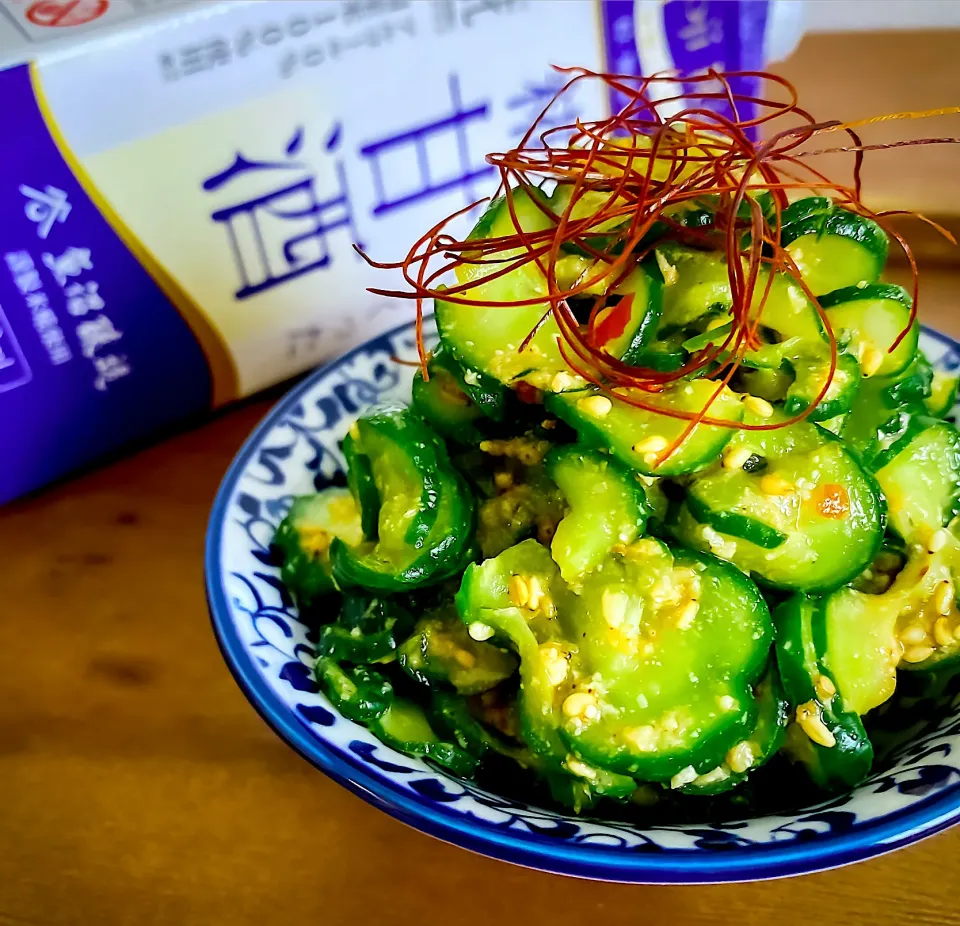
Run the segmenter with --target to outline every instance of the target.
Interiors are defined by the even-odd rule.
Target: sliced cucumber
[[[873,749],[859,716],[845,709],[835,681],[822,660],[823,628],[817,625],[817,600],[799,594],[786,601],[775,611],[774,618],[777,628],[776,654],[780,673],[791,708],[793,721],[787,731],[786,749],[793,759],[803,764],[815,783],[826,789],[847,788],[857,785],[869,774],[873,758]]]
[[[821,427],[833,434],[837,436],[841,434],[844,424],[849,414],[849,412],[830,419],[817,422]]]
[[[896,376],[870,378],[863,380],[850,412],[845,417],[840,434],[846,445],[859,455],[868,469],[875,471],[894,458],[901,449],[926,426],[921,419],[926,417],[922,400],[910,398],[923,388],[923,371],[913,364]],[[901,396],[908,397],[903,401],[897,400]]]
[[[467,566],[456,599],[456,608],[474,639],[486,639],[511,646],[519,656],[521,685],[519,703],[523,738],[533,751],[558,768],[568,751],[559,739],[555,715],[554,682],[560,669],[566,675],[566,663],[572,656],[557,618],[558,608],[567,606],[568,592],[546,547],[530,538],[477,565]]]
[[[923,352],[918,350],[910,364],[903,370],[891,376],[874,378],[873,382],[880,384],[880,395],[884,404],[889,407],[908,406],[919,411],[931,395],[934,377],[933,367]]]
[[[490,752],[498,753],[514,760],[523,768],[536,768],[537,760],[535,755],[512,738],[504,737],[501,732],[490,727],[477,717],[471,709],[471,701],[450,692],[438,690],[433,693],[431,699],[431,719],[437,730],[465,751],[479,759]]]
[[[340,588],[356,587],[387,592],[398,591],[434,584],[462,569],[471,552],[475,517],[475,501],[463,477],[453,468],[443,443],[419,417],[406,408],[388,407],[372,410],[350,428],[357,457],[368,460],[380,502],[376,540],[353,544],[336,537],[330,545],[330,560],[333,577]]]
[[[757,709],[751,690],[768,657],[772,633],[767,608],[755,586],[737,570],[713,557],[676,550],[674,555],[647,539],[643,556],[611,557],[585,579],[582,592],[562,619],[578,650],[574,688],[563,692],[561,736],[575,753],[594,765],[644,780],[669,782],[679,789],[692,770],[694,776],[716,767],[728,752],[747,737],[757,723]],[[578,696],[589,703],[599,703],[598,711],[579,713],[570,707]]]
[[[373,596],[366,593],[348,593],[344,594],[339,614],[336,620],[322,628],[317,646],[318,655],[342,662],[358,665],[392,660],[399,643],[408,637],[413,627],[413,619],[407,610],[392,598]]]
[[[586,767],[588,776],[597,770],[658,781],[669,780],[692,766],[696,773],[714,767],[754,727],[757,712],[751,689],[768,658],[772,629],[766,605],[755,586],[741,572],[716,559],[678,550],[675,556],[662,542],[646,538],[611,556],[585,577],[579,595],[568,593],[547,550],[529,540],[493,559],[467,569],[456,603],[467,626],[489,627],[489,633],[510,640],[521,657],[521,710],[524,739],[548,761],[578,775]]]
[[[680,540],[694,547],[715,552],[774,588],[802,590],[829,590],[849,582],[871,562],[883,536],[883,501],[873,480],[834,436],[813,424],[804,422],[768,431],[738,431],[728,446],[723,465],[691,481],[687,499],[671,529]],[[767,467],[748,472],[743,464],[757,457],[765,461]],[[710,525],[724,522],[724,530]],[[738,535],[729,533],[733,525]]]
[[[853,405],[860,387],[862,377],[860,367],[855,357],[849,354],[840,353],[826,393],[807,417],[810,421],[819,422],[834,418],[849,411]],[[788,361],[795,374],[795,380],[787,389],[784,404],[784,412],[791,417],[805,411],[820,393],[831,372],[828,357],[818,357],[813,359],[795,358]]]
[[[287,515],[278,527],[272,543],[282,556],[281,579],[290,591],[299,609],[306,610],[336,589],[329,560],[330,545],[335,537],[340,537],[350,544],[360,543],[363,539],[361,516],[354,499],[348,489],[331,486],[316,494],[295,499]]]
[[[728,264],[717,252],[700,251],[670,243],[658,247],[658,257],[664,279],[662,317],[661,326],[668,328],[686,328],[699,320],[712,309],[729,309],[732,303]]]
[[[925,419],[927,426],[908,441],[890,462],[877,471],[876,477],[886,497],[889,511],[890,524],[904,540],[922,542],[924,537],[932,531],[948,523],[956,512],[960,490],[960,435],[952,425],[944,421]]]
[[[600,798],[607,798],[618,801],[626,801],[637,791],[637,782],[632,777],[613,773],[589,765],[572,754],[562,763],[559,771],[547,771],[546,778],[552,797],[559,803],[579,813],[594,806]]]
[[[916,672],[936,671],[950,673],[960,667],[960,611],[957,606],[956,590],[960,577],[960,526],[955,519],[946,530],[940,530],[930,536],[926,545],[913,547],[906,565],[898,575],[889,591],[880,597],[891,602],[898,611],[897,636],[902,652],[900,668]]]
[[[783,744],[789,717],[789,705],[785,697],[775,661],[771,661],[764,675],[754,688],[754,697],[757,703],[757,722],[749,736],[730,749],[721,764],[699,776],[680,790],[685,794],[708,796],[727,792],[739,785],[777,753]]]
[[[380,498],[369,458],[360,452],[352,435],[348,433],[341,444],[347,470],[347,485],[360,512],[363,539],[373,540],[377,538],[380,507]]]
[[[401,666],[412,678],[428,687],[447,684],[463,695],[477,694],[492,688],[512,675],[516,670],[518,662],[514,654],[488,643],[472,639],[454,609],[449,608],[422,618],[398,650],[398,660]]]
[[[632,350],[625,361],[636,367],[659,372],[674,372],[680,370],[687,361],[689,354],[681,345],[682,336],[661,340],[653,340],[647,343],[640,348]]]
[[[735,391],[752,395],[770,402],[780,402],[784,400],[793,381],[791,373],[784,369],[754,368],[741,366],[737,372],[732,385]]]
[[[656,333],[662,312],[662,285],[658,271],[654,272],[639,265],[622,284],[613,290],[613,294],[621,297],[618,301],[601,310],[594,325],[594,346],[629,364],[634,365]]]
[[[772,550],[778,548],[788,540],[788,535],[761,520],[732,511],[717,510],[710,507],[695,493],[689,493],[686,499],[686,505],[691,515],[700,523],[731,537],[748,541],[753,544],[766,550]]]
[[[778,369],[791,353],[822,354],[828,347],[822,322],[816,308],[794,278],[779,272],[770,280],[768,271],[763,270],[759,275],[754,288],[751,316],[755,318],[759,314],[761,329],[768,343],[744,355],[743,362],[754,367]],[[732,305],[728,263],[723,256],[715,252],[704,252],[673,245],[664,245],[658,251],[664,270],[663,306],[661,330],[696,328],[699,333],[707,319],[722,318]],[[702,349],[712,343],[722,343],[729,334],[729,326],[719,326],[682,345],[688,350]]]
[[[872,283],[878,279],[886,261],[889,244],[885,233],[876,222],[834,205],[820,196],[793,203],[782,215],[781,242],[796,264],[805,282],[815,296],[820,296],[841,288]]]
[[[584,574],[596,568],[617,544],[630,544],[644,532],[649,511],[643,487],[632,472],[611,456],[572,445],[552,450],[545,461],[548,474],[564,495],[569,508],[556,530],[551,547],[552,556],[559,566],[562,577],[568,584],[578,582]]]
[[[435,308],[437,325],[442,342],[461,366],[488,375],[498,382],[506,384],[538,372],[555,372],[566,368],[557,346],[558,329],[553,318],[548,318],[523,352],[519,352],[520,345],[537,325],[548,308],[546,303],[515,307],[458,304],[437,300]],[[546,278],[533,260],[485,283],[485,278],[509,266],[509,261],[525,253],[523,249],[514,249],[484,260],[460,264],[456,270],[459,284],[477,281],[476,285],[457,297],[497,303],[547,296]],[[516,231],[507,197],[502,196],[492,202],[471,234],[472,239],[513,235]],[[513,209],[522,230],[532,234],[550,228],[553,222],[532,199],[537,193],[515,188],[511,193]]]
[[[470,397],[464,389],[459,369],[442,349],[431,358],[428,367],[429,379],[425,380],[421,370],[417,370],[413,380],[411,404],[414,410],[435,430],[444,437],[464,445],[477,445],[484,437],[477,425],[485,420],[484,412]]]
[[[781,238],[784,237],[787,229],[813,217],[827,215],[833,208],[833,202],[829,198],[815,196],[802,198],[791,203],[781,212]]]
[[[392,703],[394,695],[393,688],[388,679],[373,669],[363,666],[345,667],[326,657],[319,657],[315,667],[315,675],[318,683],[334,707],[346,718],[362,723],[368,723],[384,713]]]
[[[907,368],[916,355],[919,336],[919,323],[910,323],[912,299],[909,293],[900,286],[884,283],[849,287],[835,291],[823,296],[820,301],[835,332],[848,332],[865,376],[892,376]],[[909,331],[891,353],[891,349],[899,336],[909,325]]]
[[[647,475],[675,475],[693,472],[711,463],[734,434],[734,429],[715,425],[698,424],[675,452],[662,462],[657,455],[683,434],[690,421],[631,406],[610,393],[605,394],[594,386],[546,396],[545,403],[548,410],[572,426],[585,444],[606,450],[636,472]],[[743,408],[738,397],[729,389],[707,380],[695,380],[673,386],[660,393],[635,392],[637,398],[656,407],[689,412],[702,412],[709,402],[708,416],[733,423],[742,420]]]
[[[822,660],[839,692],[844,710],[861,716],[891,698],[896,686],[896,670],[900,652],[896,629],[900,605],[892,596],[863,594],[851,588],[842,588],[826,597],[819,605],[814,620],[821,623],[825,645]]]
[[[958,385],[960,385],[960,377],[940,371],[934,371],[929,397],[924,401],[928,412],[932,417],[944,418],[952,413],[957,401]]]
[[[442,741],[433,729],[424,711],[415,703],[398,698],[393,701],[388,709],[371,722],[371,730],[386,744],[407,755],[430,759],[457,775],[467,777],[477,768],[477,760],[455,743]]]

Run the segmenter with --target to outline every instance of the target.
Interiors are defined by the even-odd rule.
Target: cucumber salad
[[[704,116],[666,123],[637,112],[563,142],[490,157],[505,181],[467,238],[433,235],[428,244],[449,257],[445,275],[428,275],[419,257],[402,265],[420,306],[432,298],[439,347],[422,353],[408,405],[373,408],[352,425],[342,445],[347,482],[295,500],[273,540],[283,579],[305,621],[318,630],[316,680],[334,706],[390,746],[468,779],[492,768],[504,780],[524,777],[565,806],[581,811],[604,798],[643,804],[733,792],[776,756],[805,771],[811,792],[850,789],[870,774],[875,754],[863,718],[893,696],[899,674],[960,669],[960,617],[954,591],[960,572],[960,436],[950,420],[958,382],[935,372],[918,346],[915,294],[881,279],[890,240],[886,224],[847,187],[783,182],[776,168],[796,145],[796,133],[764,151]]]

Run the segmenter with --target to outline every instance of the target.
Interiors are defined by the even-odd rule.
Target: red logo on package
[[[82,25],[98,18],[106,12],[109,6],[109,0],[38,0],[26,9],[26,17],[33,25],[49,27],[61,27]]]

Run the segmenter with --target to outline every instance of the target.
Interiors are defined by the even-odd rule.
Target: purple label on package
[[[209,406],[210,384],[206,359],[187,325],[96,208],[58,151],[36,102],[27,66],[0,72],[0,91],[8,133],[0,153],[0,318],[0,432],[10,448],[0,467],[0,502],[6,501]]]
[[[660,6],[655,17],[640,17],[641,0],[606,0],[603,5],[605,39],[608,70],[622,74],[676,73],[680,76],[695,76],[714,71],[760,70],[763,65],[769,2],[765,0],[672,0]],[[757,96],[761,82],[758,77],[737,77],[730,80],[733,92],[747,96]],[[611,105],[615,112],[628,103],[628,97],[616,91],[611,91]],[[753,104],[740,104],[738,114],[741,119],[749,119],[756,113]],[[725,101],[710,101],[718,113],[728,117],[734,115]],[[714,87],[701,82],[688,88],[708,92],[723,88],[719,83]]]

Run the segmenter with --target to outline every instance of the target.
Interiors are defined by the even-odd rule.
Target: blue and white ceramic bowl
[[[268,556],[270,539],[294,496],[325,485],[344,465],[337,445],[354,419],[374,403],[408,400],[413,370],[390,358],[415,359],[414,327],[408,323],[371,341],[309,377],[276,406],[248,440],[224,479],[212,511],[206,551],[206,583],[214,627],[225,658],[243,690],[264,719],[302,756],[355,793],[399,819],[434,836],[493,857],[557,873],[614,881],[650,883],[697,883],[763,879],[831,868],[887,852],[947,828],[960,817],[960,696],[920,701],[908,713],[894,705],[883,718],[893,730],[913,728],[878,764],[873,776],[853,793],[775,815],[746,817],[733,822],[644,826],[561,813],[491,793],[382,745],[369,731],[339,716],[312,681],[313,648]],[[960,368],[960,345],[935,331],[924,330],[922,346],[938,368]]]

